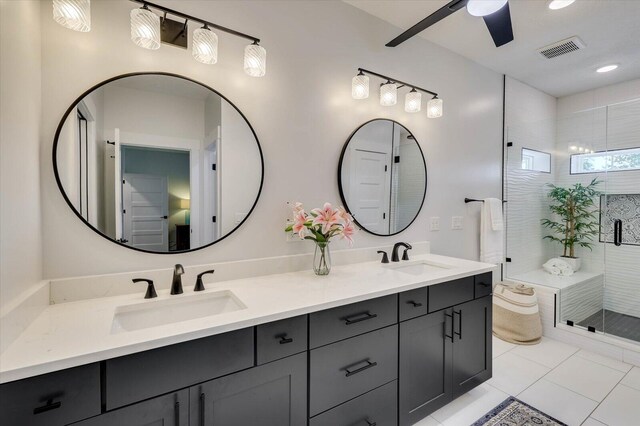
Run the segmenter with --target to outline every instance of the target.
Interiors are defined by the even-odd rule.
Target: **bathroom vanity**
[[[448,259],[451,267],[438,269],[423,259],[387,267],[371,262],[334,268],[334,275],[320,279],[302,272],[275,275],[215,284],[231,291],[246,308],[217,315],[217,325],[202,330],[207,336],[193,339],[190,333],[172,334],[173,345],[155,342],[160,334],[154,327],[132,331],[110,328],[112,350],[89,355],[76,348],[77,357],[47,364],[44,371],[63,365],[77,365],[33,376],[39,365],[3,372],[0,388],[0,417],[6,425],[58,425],[75,424],[85,426],[158,424],[173,425],[379,425],[411,425],[491,377],[491,272],[486,264],[428,255],[424,259]],[[298,287],[307,285],[306,280],[313,280],[304,293],[290,294],[286,313],[273,306],[274,316],[255,309],[241,286],[267,288],[278,299],[296,279]],[[166,296],[164,300],[195,300],[221,291],[214,288],[200,294]],[[51,306],[80,312],[88,301]],[[127,338],[154,348],[140,351],[141,345],[114,346]],[[360,270],[368,287],[349,277]],[[138,294],[129,307],[164,301],[141,301]],[[206,319],[182,322],[183,327],[206,323]],[[112,320],[123,311],[121,306],[109,312]],[[281,282],[282,289],[265,284]],[[155,328],[169,330],[175,323]],[[100,310],[94,308],[99,322]]]

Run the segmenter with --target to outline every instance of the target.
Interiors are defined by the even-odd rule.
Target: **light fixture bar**
[[[255,43],[259,43],[261,39],[220,25],[219,25],[178,11],[143,0],[129,0],[136,3],[148,6],[146,7],[157,9],[165,13],[165,18],[167,13],[168,14],[184,19],[187,21],[194,21],[233,35],[253,41]]]
[[[423,92],[433,95],[433,97],[437,97],[438,94],[429,90],[421,88],[412,84],[401,81],[388,76],[384,75],[371,71],[362,68],[358,68],[358,71],[365,74],[369,74],[380,78],[386,80],[388,80],[394,83],[399,84],[398,89],[405,86],[410,87]]]

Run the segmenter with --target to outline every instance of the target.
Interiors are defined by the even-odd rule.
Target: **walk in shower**
[[[505,186],[507,233],[507,261],[504,268],[504,278],[553,288],[556,292],[556,321],[571,326],[640,343],[640,99],[558,116],[552,120],[539,121],[506,128],[505,167]],[[581,266],[573,274],[544,264],[551,259],[562,256],[566,245],[573,245]],[[569,224],[563,218],[563,213],[572,214]],[[550,198],[551,184],[559,189]],[[551,212],[550,205],[558,206],[555,212]],[[568,259],[570,264],[577,268],[573,259]]]

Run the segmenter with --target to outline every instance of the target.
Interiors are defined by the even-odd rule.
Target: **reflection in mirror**
[[[177,76],[162,74],[137,74],[114,79],[98,86],[83,97],[71,108],[59,127],[54,149],[56,176],[67,201],[84,221],[107,238],[135,249],[153,252],[173,252],[200,248],[220,240],[237,228],[253,209],[261,190],[263,171],[262,156],[258,141],[249,123],[233,105],[214,91],[198,83]]]
[[[423,204],[426,192],[427,178],[426,163],[421,149],[414,137],[404,126],[391,120],[377,119],[364,124],[354,132],[344,146],[339,166],[339,181],[340,191],[344,204],[360,227],[371,233],[378,235],[394,235],[407,228],[416,218]]]
[[[537,171],[547,173],[551,173],[551,155],[550,153],[524,148],[522,148],[522,170],[528,170]]]

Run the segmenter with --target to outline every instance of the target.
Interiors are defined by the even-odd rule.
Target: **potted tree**
[[[580,269],[580,260],[575,254],[576,245],[592,250],[592,241],[594,236],[598,234],[598,218],[596,214],[599,210],[595,203],[594,199],[601,194],[596,188],[600,183],[595,177],[587,186],[577,183],[571,187],[565,188],[549,184],[550,190],[547,195],[551,200],[549,208],[557,221],[550,219],[542,219],[542,225],[553,231],[553,235],[548,235],[543,238],[559,243],[563,248],[562,258],[576,271]]]

